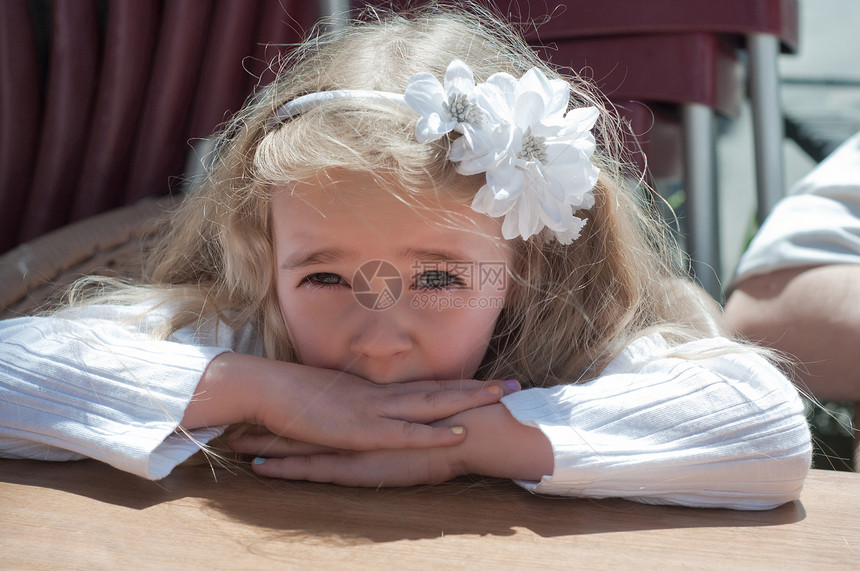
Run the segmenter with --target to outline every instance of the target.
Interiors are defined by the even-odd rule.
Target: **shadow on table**
[[[768,511],[742,511],[645,505],[620,499],[590,500],[535,496],[504,480],[463,478],[439,485],[404,488],[366,489],[258,478],[239,465],[229,470],[204,466],[182,466],[165,479],[154,483],[92,461],[57,463],[22,461],[0,461],[0,481],[54,489],[141,512],[167,502],[203,511],[215,518],[226,518],[251,527],[269,539],[311,538],[342,545],[432,538],[460,535],[512,536],[516,529],[526,529],[541,537],[688,528],[768,526],[795,523],[806,518],[802,504],[796,501]]]

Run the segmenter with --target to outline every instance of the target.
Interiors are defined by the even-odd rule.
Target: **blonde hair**
[[[411,75],[426,70],[439,77],[455,57],[470,65],[478,82],[501,70],[518,77],[535,65],[551,77],[563,77],[537,57],[518,33],[490,11],[460,2],[450,8],[438,3],[396,14],[367,11],[348,28],[325,33],[318,31],[284,60],[276,82],[261,90],[220,133],[210,168],[175,213],[165,236],[152,256],[148,280],[183,306],[167,329],[172,331],[214,314],[234,325],[253,323],[258,329],[266,357],[296,360],[279,310],[274,285],[269,206],[270,188],[341,170],[373,173],[403,196],[440,192],[462,177],[448,158],[450,137],[428,145],[415,142],[415,114],[385,101],[352,99],[326,102],[275,127],[266,126],[278,106],[305,93],[336,89],[369,89],[402,93]],[[529,387],[566,383],[591,377],[632,338],[656,327],[677,339],[689,339],[716,332],[692,286],[679,278],[679,255],[662,225],[650,213],[640,185],[630,184],[622,161],[618,119],[599,93],[576,76],[566,76],[571,85],[571,106],[598,106],[602,115],[594,130],[599,144],[593,160],[601,170],[594,208],[579,214],[589,219],[580,239],[564,247],[546,234],[510,241],[514,252],[510,292],[479,374],[483,378],[516,378]],[[480,176],[470,179],[475,192],[480,187]]]

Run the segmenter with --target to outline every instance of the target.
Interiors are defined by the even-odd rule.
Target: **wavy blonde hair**
[[[173,331],[214,313],[234,326],[252,323],[257,327],[267,358],[296,360],[278,305],[274,285],[269,203],[271,189],[339,170],[373,173],[404,199],[430,192],[444,195],[446,187],[480,188],[481,177],[462,177],[448,158],[450,137],[428,145],[415,142],[415,114],[384,101],[350,99],[326,102],[276,127],[267,126],[277,107],[302,94],[334,89],[370,89],[403,93],[412,74],[427,70],[440,77],[455,57],[470,65],[478,82],[501,70],[518,77],[533,66],[571,83],[571,106],[593,105],[602,111],[594,131],[599,145],[593,159],[601,171],[594,208],[579,214],[589,219],[581,237],[569,246],[560,245],[548,234],[510,241],[514,254],[509,295],[479,374],[483,378],[518,378],[527,386],[544,386],[590,378],[631,339],[657,327],[679,341],[716,333],[705,304],[690,283],[679,277],[680,255],[643,198],[642,185],[630,184],[621,156],[618,119],[600,94],[579,77],[561,74],[538,58],[516,30],[486,9],[460,2],[451,7],[439,3],[394,14],[367,11],[347,29],[316,33],[283,61],[276,81],[256,94],[220,133],[209,169],[172,217],[167,233],[151,257],[148,281],[183,306],[167,329]]]

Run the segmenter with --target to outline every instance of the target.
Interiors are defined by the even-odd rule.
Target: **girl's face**
[[[507,267],[511,259],[497,220],[473,212],[468,205],[445,200],[441,205],[442,212],[408,206],[380,187],[367,175],[348,173],[336,182],[298,185],[292,189],[277,189],[271,203],[277,295],[284,321],[302,364],[346,371],[380,384],[413,380],[472,378],[482,361],[507,292]]]

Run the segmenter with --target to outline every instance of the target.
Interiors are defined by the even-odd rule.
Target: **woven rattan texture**
[[[19,246],[0,257],[0,319],[29,314],[49,308],[62,298],[63,293],[74,280],[85,275],[99,275],[123,278],[134,278],[140,275],[142,268],[142,255],[152,244],[163,224],[166,215],[179,200],[170,196],[156,200],[144,200],[135,205],[108,212],[62,228]]]

